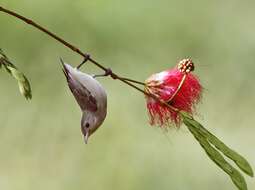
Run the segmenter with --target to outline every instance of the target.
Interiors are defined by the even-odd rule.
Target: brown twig
[[[15,12],[8,9],[6,9],[0,6],[0,11],[17,18],[36,28],[44,33],[45,33],[53,38],[73,51],[77,53],[83,57],[85,59],[86,59],[104,71],[107,72],[110,70],[93,59],[89,54],[85,53],[84,53],[79,49],[73,45],[69,43],[55,34],[51,32],[45,28],[38,24],[32,20],[25,17]],[[173,107],[167,103],[158,98],[154,95],[146,92],[133,84],[131,82],[139,84],[144,85],[144,83],[131,79],[125,78],[119,76],[115,73],[111,71],[111,73],[109,74],[113,79],[117,79],[128,85],[133,88],[137,90],[145,95],[153,98],[160,102],[162,104],[168,107],[174,111],[179,112],[179,110],[178,109]]]

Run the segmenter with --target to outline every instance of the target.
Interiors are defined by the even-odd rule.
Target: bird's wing
[[[97,106],[97,102],[95,98],[87,88],[77,80],[73,78],[66,66],[63,63],[63,71],[66,77],[68,84],[68,85],[76,100],[82,110],[88,110],[94,112],[96,112],[98,108]]]

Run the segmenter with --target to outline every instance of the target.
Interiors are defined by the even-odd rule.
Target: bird
[[[82,112],[81,125],[81,131],[83,135],[84,141],[87,144],[90,136],[101,126],[105,119],[107,114],[107,94],[104,88],[95,78],[96,75],[90,75],[79,70],[79,67],[73,67],[65,62],[60,58],[63,67],[63,71],[67,81],[68,85],[80,108]]]

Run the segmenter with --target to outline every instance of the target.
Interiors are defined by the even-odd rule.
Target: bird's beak
[[[86,145],[88,142],[89,135],[89,131],[90,130],[86,131],[86,133],[84,137],[84,141]]]

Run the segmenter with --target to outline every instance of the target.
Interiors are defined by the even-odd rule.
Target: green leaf
[[[211,133],[199,123],[192,118],[191,116],[187,116],[187,113],[185,113],[185,120],[192,124],[196,129],[202,135],[212,144],[226,156],[235,162],[238,167],[249,176],[253,177],[253,171],[250,165],[246,159],[235,151],[230,148],[224,144],[224,143]]]
[[[244,178],[240,173],[238,170],[237,170],[225,160],[223,156],[213,147],[211,146],[205,137],[198,132],[197,131],[196,126],[195,128],[191,122],[190,124],[189,118],[183,117],[183,121],[193,135],[198,141],[209,157],[213,162],[214,162],[224,171],[230,176],[233,182],[238,188],[240,190],[247,190],[247,185]]]
[[[3,65],[5,68],[7,72],[11,74],[11,72],[8,68],[8,66],[15,68],[16,68],[16,66],[10,62],[8,58],[4,53],[1,48],[0,50],[0,63],[1,67]]]
[[[18,69],[14,64],[10,62],[8,58],[0,48],[0,69],[2,66],[3,65],[8,73],[9,73],[17,80],[20,92],[26,99],[31,99],[32,97],[31,89],[30,84],[26,76],[20,71]]]
[[[10,70],[11,74],[18,82],[19,89],[22,95],[25,96],[26,99],[31,99],[32,97],[30,84],[28,80],[25,75],[16,68],[9,66],[7,66],[8,70]]]

